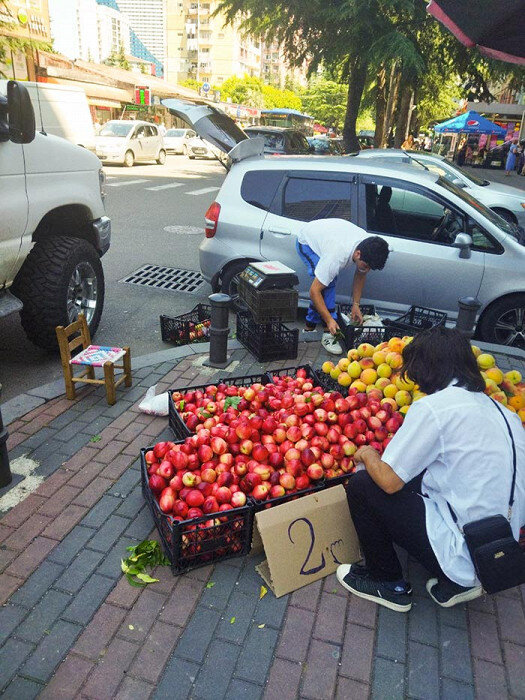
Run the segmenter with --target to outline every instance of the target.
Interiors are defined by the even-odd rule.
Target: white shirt
[[[357,246],[368,235],[365,230],[346,220],[337,218],[329,218],[311,221],[305,224],[298,234],[298,242],[309,246],[320,258],[315,270],[315,276],[323,286],[328,286],[339,273],[344,268],[350,263]]]
[[[507,517],[512,477],[512,445],[504,420],[491,400],[483,393],[470,391],[451,385],[445,389],[418,400],[410,409],[403,424],[383,453],[382,458],[406,484],[426,468],[422,481],[422,490],[426,511],[426,527],[431,546],[444,573],[459,585],[470,587],[477,583],[474,567],[462,534],[452,519],[447,500],[454,511],[461,527],[466,523],[497,514]],[[502,407],[513,434],[516,448],[517,464],[515,499],[511,520],[512,533],[518,540],[520,527],[525,523],[525,432],[517,415]]]

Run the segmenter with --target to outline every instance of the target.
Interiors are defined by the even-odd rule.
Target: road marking
[[[190,195],[198,195],[205,194],[217,191],[221,188],[219,187],[207,187],[209,188],[205,188],[189,192],[184,193]]]
[[[151,191],[158,191],[173,188],[181,187],[183,183],[169,183],[171,184],[159,185],[160,186],[147,187],[144,189]]]
[[[108,183],[107,186],[110,187],[117,187],[131,185],[136,184],[140,184],[145,182],[149,182],[149,180],[143,179],[137,179],[135,180],[126,180],[118,182],[112,183]]]

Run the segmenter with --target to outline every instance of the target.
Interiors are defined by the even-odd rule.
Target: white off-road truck
[[[55,326],[68,324],[76,319],[79,312],[85,313],[92,335],[98,327],[104,302],[104,275],[100,259],[110,246],[111,224],[104,207],[104,175],[97,157],[92,153],[61,138],[45,133],[45,124],[39,120],[39,132],[35,127],[35,116],[30,97],[23,84],[15,81],[0,81],[0,336],[3,316],[19,311],[23,328],[30,341],[43,348],[56,348]]]

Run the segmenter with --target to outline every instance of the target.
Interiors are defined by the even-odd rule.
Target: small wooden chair
[[[56,331],[64,375],[67,398],[71,400],[75,398],[75,383],[98,384],[105,384],[108,405],[116,404],[116,388],[123,383],[129,388],[132,384],[130,347],[121,348],[92,345],[89,328],[84,314],[80,313],[77,320],[66,327],[60,326],[56,327]],[[94,367],[104,367],[104,379],[96,379]],[[85,366],[81,373],[75,376],[73,370],[75,365]],[[123,369],[123,374],[116,381],[114,369]],[[71,353],[79,347],[83,348],[78,354],[72,357]],[[121,366],[115,363],[122,358]]]

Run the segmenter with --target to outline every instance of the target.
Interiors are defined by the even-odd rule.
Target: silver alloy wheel
[[[500,315],[495,324],[494,329],[494,334],[496,342],[500,344],[519,347],[525,349],[525,306],[517,307],[508,309]]]
[[[88,325],[93,318],[97,305],[97,279],[95,271],[89,262],[82,262],[77,264],[70,279],[67,292],[67,312],[70,323],[76,321],[80,312],[84,313]]]

